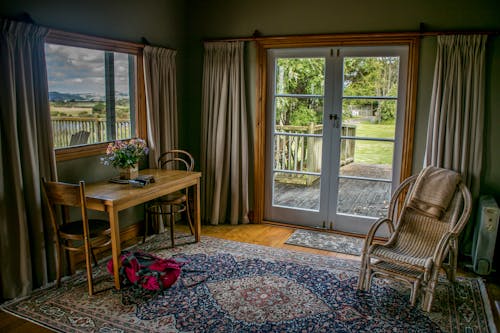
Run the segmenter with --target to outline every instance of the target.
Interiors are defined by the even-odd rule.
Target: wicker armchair
[[[358,289],[369,291],[374,276],[399,280],[409,284],[411,289],[410,302],[414,307],[419,291],[423,290],[422,310],[430,312],[436,286],[441,267],[445,270],[448,280],[454,282],[456,274],[458,247],[458,237],[468,220],[471,212],[471,196],[469,191],[458,176],[456,185],[452,186],[449,203],[439,217],[426,214],[415,208],[413,199],[418,185],[427,182],[428,189],[438,189],[443,186],[440,182],[432,183],[432,179],[427,179],[423,173],[430,168],[439,172],[453,172],[443,169],[428,167],[419,174],[411,177],[402,182],[392,197],[388,212],[388,217],[379,219],[372,227],[366,237],[362,254],[360,274],[358,282]],[[383,224],[387,224],[390,234],[389,240],[384,244],[374,243],[374,235]]]

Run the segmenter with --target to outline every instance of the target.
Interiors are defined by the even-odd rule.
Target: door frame
[[[266,160],[266,135],[267,131],[266,120],[266,110],[268,99],[268,89],[267,85],[268,75],[267,50],[271,48],[297,48],[320,47],[357,46],[379,46],[402,45],[408,46],[408,69],[406,87],[405,113],[402,143],[402,152],[400,182],[411,175],[412,169],[414,124],[416,109],[416,104],[418,69],[419,35],[415,33],[376,33],[372,34],[353,34],[276,37],[261,38],[257,39],[258,63],[257,92],[258,96],[254,145],[255,156],[254,161],[254,223],[267,222],[263,220],[264,214],[266,174],[265,170]]]

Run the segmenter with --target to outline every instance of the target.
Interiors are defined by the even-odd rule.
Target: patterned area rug
[[[364,239],[336,234],[323,232],[311,231],[312,230],[297,229],[294,232],[285,243],[287,244],[300,246],[324,250],[361,256]]]
[[[141,293],[131,289],[116,291],[107,288],[113,284],[102,266],[96,273],[101,291],[90,298],[87,293],[84,274],[80,273],[64,281],[59,290],[52,287],[34,292],[31,297],[2,305],[3,310],[60,332],[390,332],[493,332],[488,329],[489,307],[484,302],[484,285],[478,279],[460,279],[456,285],[441,283],[430,315],[408,305],[409,297],[407,288],[376,279],[370,293],[356,291],[359,262],[342,260],[331,257],[241,243],[202,236],[202,243],[181,245],[173,249],[163,248],[169,241],[160,235],[149,240],[141,249],[165,257],[173,257],[185,263],[181,277],[171,288],[157,294]]]

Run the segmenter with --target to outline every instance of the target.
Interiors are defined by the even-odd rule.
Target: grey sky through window
[[[45,46],[48,77],[49,91],[54,92],[76,94],[90,94],[96,96],[103,97],[105,92],[104,51],[53,44],[46,43],[46,48]],[[128,96],[128,58],[127,54],[115,53],[115,88],[117,93]]]

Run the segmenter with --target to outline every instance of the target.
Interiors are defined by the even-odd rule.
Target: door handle
[[[333,127],[335,128],[339,128],[339,118],[337,114],[329,114],[329,119],[332,120],[333,120]]]

